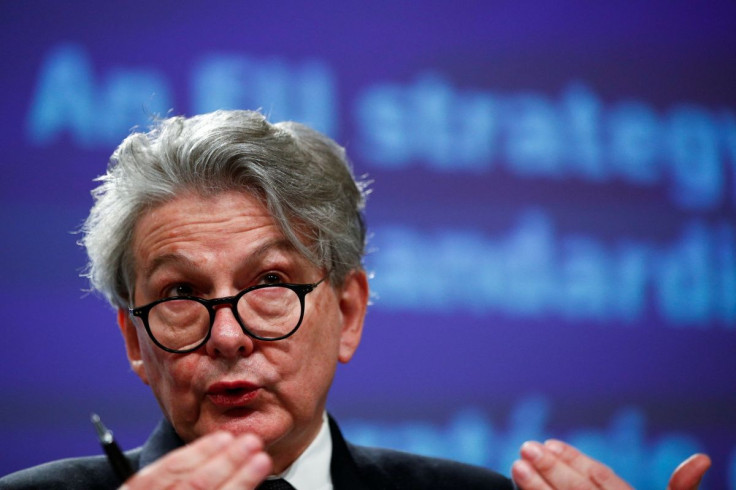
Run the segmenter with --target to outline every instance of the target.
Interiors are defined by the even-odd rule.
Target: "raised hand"
[[[520,452],[521,458],[512,465],[512,476],[517,485],[523,490],[584,489],[627,490],[632,488],[608,467],[600,462],[589,457],[572,446],[557,440],[550,440],[542,444],[533,440],[523,444]],[[704,474],[710,466],[710,459],[705,455],[697,453],[681,464],[674,472],[666,490],[696,490]]]
[[[188,445],[170,453],[165,457],[146,467],[125,482],[122,489],[129,490],[160,488],[193,489],[253,489],[270,473],[272,465],[271,459],[263,449],[263,445],[259,438],[251,434],[235,437],[228,432],[220,431],[205,436]]]

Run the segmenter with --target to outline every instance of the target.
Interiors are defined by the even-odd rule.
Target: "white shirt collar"
[[[332,490],[333,488],[330,471],[332,452],[332,442],[326,413],[324,413],[321,427],[316,437],[299,457],[283,472],[275,477],[285,479],[297,490]]]

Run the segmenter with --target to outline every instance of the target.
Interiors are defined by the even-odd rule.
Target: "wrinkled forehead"
[[[272,214],[260,200],[247,193],[228,191],[210,195],[204,195],[189,192],[181,193],[169,200],[147,210],[139,216],[133,231],[132,250],[137,261],[144,260],[164,252],[175,252],[188,249],[203,250],[221,248],[233,241],[240,248],[250,248],[251,243],[266,236],[282,239],[284,234]]]
[[[149,206],[141,211],[137,217],[125,260],[124,271],[129,296],[133,296],[137,275],[150,274],[153,269],[174,259],[193,263],[206,257],[202,252],[213,253],[226,250],[243,249],[238,261],[255,260],[268,254],[287,253],[306,263],[317,265],[304,251],[309,249],[304,243],[308,237],[289,223],[277,219],[259,194],[240,190],[204,193],[185,189],[168,199]],[[300,244],[290,237],[285,227],[289,228],[299,236]]]

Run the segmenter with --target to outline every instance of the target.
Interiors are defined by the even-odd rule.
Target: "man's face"
[[[185,442],[219,429],[240,433],[251,432],[260,436],[274,459],[275,470],[279,471],[290,464],[307,446],[319,429],[328,391],[338,362],[348,362],[359,343],[368,292],[365,274],[358,270],[347,277],[344,288],[337,290],[327,280],[306,296],[304,320],[295,334],[281,341],[259,341],[245,335],[228,307],[218,307],[210,339],[204,346],[188,354],[169,353],[155,346],[143,328],[135,326],[124,309],[118,312],[118,318],[125,340],[129,359],[134,370],[152,389],[165,415]],[[247,194],[228,192],[206,198],[194,193],[183,194],[143,215],[135,228],[133,242],[136,276],[134,298],[137,307],[167,296],[187,294],[208,298],[231,296],[248,287],[269,282],[316,283],[328,272],[318,269],[290,246],[274,220],[260,201]]]

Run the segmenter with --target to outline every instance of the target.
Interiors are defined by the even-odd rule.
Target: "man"
[[[262,483],[303,490],[337,488],[512,488],[512,481],[488,470],[458,463],[350,445],[324,410],[337,362],[349,362],[360,341],[370,288],[362,264],[366,235],[362,217],[366,185],[353,177],[342,149],[329,138],[296,123],[269,124],[258,112],[222,111],[196,117],[163,119],[150,133],[130,135],[113,154],[110,167],[94,193],[95,202],[84,228],[91,284],[116,307],[131,369],[152,389],[165,418],[143,447],[126,453],[137,473],[125,482],[125,488],[254,488]],[[625,483],[600,464],[558,441],[525,443],[511,473],[521,488],[626,488]],[[120,483],[103,457],[59,461],[17,473],[0,481],[1,488],[115,488]],[[700,454],[675,473],[672,488],[694,488],[710,462]]]

